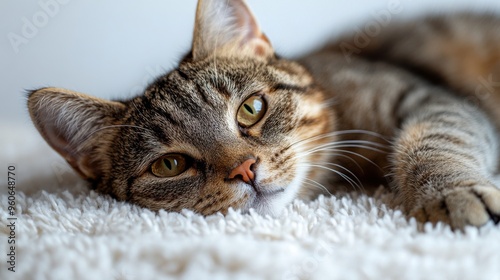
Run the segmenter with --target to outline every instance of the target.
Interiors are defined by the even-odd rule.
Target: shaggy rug
[[[293,201],[279,218],[274,218],[231,211],[226,217],[219,214],[204,217],[190,211],[180,213],[154,212],[100,195],[90,190],[69,168],[63,160],[50,150],[33,129],[0,126],[2,132],[13,131],[9,134],[3,134],[0,141],[2,165],[1,177],[0,244],[0,279],[254,279],[500,279],[500,227],[490,223],[480,229],[468,228],[463,232],[454,232],[446,225],[420,225],[413,220],[407,220],[399,210],[387,207],[392,198],[391,194],[381,188],[374,196],[353,193],[339,197],[321,196],[313,201]],[[14,166],[16,184],[15,193],[9,200],[15,202],[15,212],[9,213],[8,166]]]

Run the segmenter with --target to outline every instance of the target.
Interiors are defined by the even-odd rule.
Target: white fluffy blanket
[[[400,211],[388,208],[383,204],[391,201],[391,195],[382,189],[373,197],[356,194],[340,197],[320,197],[312,202],[295,201],[288,206],[281,217],[273,218],[231,211],[227,216],[217,215],[204,217],[186,210],[181,213],[153,212],[97,194],[86,187],[85,183],[78,179],[65,163],[44,144],[33,129],[0,127],[2,132],[13,131],[2,135],[0,144],[2,157],[0,228],[0,279],[292,279],[500,279],[500,227],[491,223],[480,229],[468,228],[465,233],[453,232],[446,226],[420,226],[413,220],[407,221]],[[9,271],[10,238],[7,186],[7,169],[10,163],[16,166],[15,272]]]

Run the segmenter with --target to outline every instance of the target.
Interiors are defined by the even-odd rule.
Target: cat
[[[494,15],[462,14],[429,17],[387,27],[360,49],[356,47],[355,34],[348,35],[296,60],[285,59],[276,54],[269,40],[261,30],[244,0],[200,0],[197,7],[192,48],[175,69],[157,79],[139,96],[127,100],[109,101],[64,89],[49,87],[30,91],[28,106],[33,123],[47,142],[98,192],[154,210],[179,211],[187,208],[201,214],[226,213],[231,207],[245,212],[252,208],[260,214],[278,215],[295,197],[305,198],[325,190],[333,190],[343,180],[357,188],[367,182],[387,185],[394,193],[397,203],[407,214],[421,222],[444,222],[459,230],[469,225],[481,226],[491,221],[498,223],[500,219],[500,191],[491,180],[497,170],[500,114],[500,91],[494,81],[500,81],[500,18]]]

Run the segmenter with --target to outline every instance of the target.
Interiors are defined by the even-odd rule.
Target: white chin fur
[[[284,187],[285,191],[276,195],[272,196],[268,198],[261,199],[257,198],[251,203],[249,208],[254,210],[261,215],[269,215],[273,217],[279,216],[287,205],[293,201],[296,196],[307,173],[307,168],[297,168],[296,175],[294,179],[289,185]]]

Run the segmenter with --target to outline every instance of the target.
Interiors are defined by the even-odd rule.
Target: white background
[[[174,67],[178,60],[190,47],[196,0],[145,0],[141,1],[133,0],[69,0],[0,1],[0,110],[1,124],[31,126],[25,104],[25,90],[48,86],[63,87],[105,98],[127,98],[139,93],[154,77]],[[303,0],[247,0],[249,5],[258,19],[262,28],[271,40],[276,50],[283,56],[296,56],[311,49],[337,34],[364,27],[365,22],[374,19],[377,12],[387,10],[388,4],[397,0],[356,1],[322,0],[307,1]],[[406,18],[430,12],[447,12],[458,10],[500,11],[500,0],[419,0],[399,0],[402,11],[392,18]],[[15,34],[26,41],[16,46],[8,38]],[[44,3],[52,3],[50,10],[44,9]],[[35,28],[27,28],[32,23]]]

